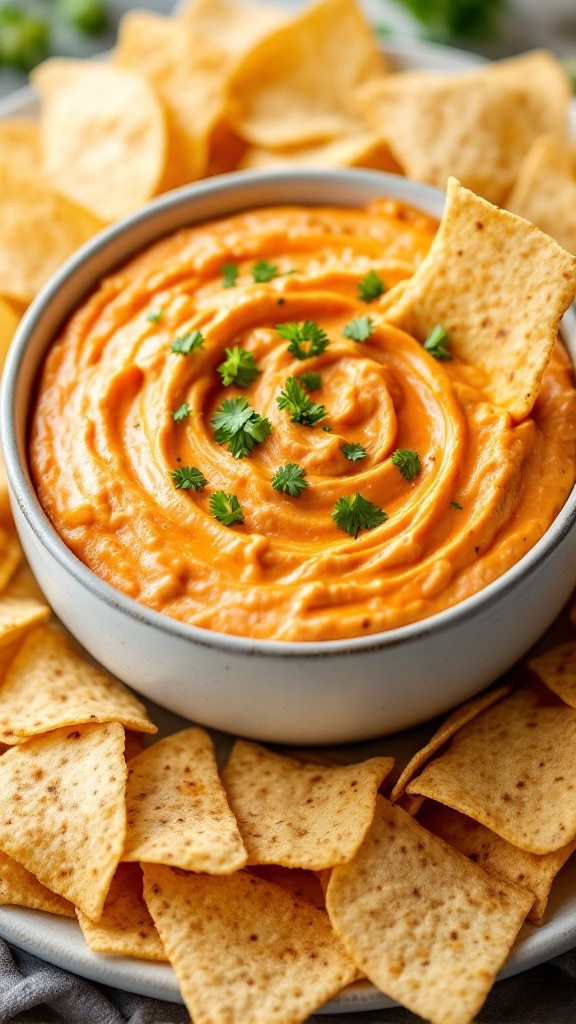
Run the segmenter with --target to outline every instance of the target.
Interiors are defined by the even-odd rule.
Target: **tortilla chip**
[[[247,149],[247,145],[230,127],[225,120],[221,120],[214,128],[210,137],[209,144],[208,165],[206,169],[206,175],[211,176],[230,172],[237,169]]]
[[[41,137],[45,171],[52,184],[65,196],[104,222],[113,221],[132,211],[155,194],[163,175],[167,158],[167,143],[165,117],[160,101],[144,77],[110,62],[71,60],[59,58],[47,61],[33,72],[32,79],[40,93],[42,102]]]
[[[145,708],[129,690],[102,669],[81,658],[73,651],[63,634],[56,628],[43,626],[28,635],[10,666],[0,690],[0,729],[6,742],[14,742],[67,726],[95,722],[117,722],[136,731],[154,733],[158,729],[150,722]],[[0,614],[3,606],[0,598]]]
[[[101,229],[102,222],[54,191],[41,181],[26,178],[11,167],[2,163],[0,157],[0,271],[1,291],[9,298],[28,304],[48,279],[75,250]]]
[[[261,40],[290,19],[284,10],[269,3],[238,2],[238,0],[191,0],[178,11],[179,18],[184,19],[191,28],[211,42],[224,50],[230,57],[239,58],[249,51]]]
[[[537,675],[547,688],[559,697],[563,702],[571,707],[576,709],[576,642],[570,642],[556,647],[541,655],[528,661],[528,668]]]
[[[0,371],[2,370],[10,344],[19,322],[19,317],[13,308],[5,300],[0,297]]]
[[[556,875],[572,854],[576,846],[575,841],[556,852],[539,856],[520,850],[474,820],[433,801],[427,801],[419,817],[420,824],[481,867],[491,875],[498,876],[528,891],[536,898],[528,916],[529,920],[536,921],[541,919],[545,911],[552,883]]]
[[[77,914],[78,920],[88,947],[96,952],[136,957],[146,960],[166,962],[168,958],[143,898],[143,881],[141,868],[136,864],[120,864],[111,883],[100,919],[96,924],[78,909]]]
[[[507,209],[531,222],[551,236],[568,251],[576,256],[576,175],[573,169],[570,149],[561,141],[551,136],[542,136],[534,144],[522,164],[514,187],[506,203]]]
[[[402,174],[402,170],[392,155],[387,143],[375,133],[367,132],[360,132],[321,145],[274,150],[254,147],[248,149],[242,160],[241,167],[245,169],[263,169],[294,166],[325,167],[362,167],[381,170],[388,173]]]
[[[549,132],[562,139],[566,134],[570,92],[565,72],[551,54],[541,52],[522,59],[487,65],[466,74],[444,75],[423,71],[406,72],[389,76],[362,86],[357,95],[367,120],[371,127],[385,137],[394,156],[409,178],[444,188],[450,176],[456,176],[464,185],[493,203],[502,204],[514,183],[524,156],[540,133]]]
[[[352,863],[334,869],[327,890],[327,909],[335,931],[366,976],[381,990],[433,1024],[470,1024],[480,1009],[500,969],[531,906],[532,895],[499,879],[495,879],[443,842],[430,834],[405,812],[379,797],[373,825]]]
[[[159,190],[192,181],[205,173],[208,162],[210,132],[224,112],[225,90],[229,61],[225,52],[195,31],[185,22],[148,11],[128,12],[121,20],[117,47],[114,54],[114,61],[117,66],[143,75],[161,99],[166,113],[168,139],[167,172]]]
[[[507,212],[496,208],[467,190],[454,179],[450,179],[445,212],[438,232],[426,257],[386,315],[391,322],[409,332],[423,342],[438,323],[448,331],[452,343],[451,352],[463,361],[484,371],[489,379],[489,395],[495,403],[507,409],[516,422],[528,415],[536,400],[543,375],[556,342],[561,317],[576,295],[576,260],[535,227]]]
[[[0,817],[0,848],[24,867],[52,891],[71,901],[93,920],[98,920],[123,848],[126,827],[125,792],[127,769],[124,759],[124,731],[117,722],[103,725],[87,725],[57,730],[14,747],[0,758],[0,790],[2,794]]]
[[[296,868],[287,868],[276,865],[261,865],[250,867],[250,873],[278,886],[298,898],[311,904],[320,910],[325,910],[324,890],[318,873]]]
[[[373,816],[377,789],[393,766],[393,758],[375,757],[359,764],[334,767],[303,763],[274,753],[254,743],[237,740],[229,761],[221,776],[248,854],[248,864],[273,864],[317,870],[346,862],[351,859],[362,842]]]
[[[561,849],[576,837],[576,711],[563,706],[537,707],[513,695],[479,716],[459,731],[444,754],[427,765],[422,774],[407,786],[408,793],[424,795],[471,817],[521,849],[534,854],[546,854]]]
[[[404,792],[395,803],[412,817],[416,817],[422,806],[426,801],[426,797],[416,796],[410,796]]]
[[[336,138],[363,129],[365,125],[354,92],[361,83],[380,77],[387,69],[374,37],[354,0],[318,0],[262,41],[246,55],[231,77],[229,119],[238,134],[255,145],[271,148],[315,143]]]
[[[268,1024],[299,1024],[327,1000],[356,977],[356,968],[332,931],[326,914],[275,885],[244,871],[221,878],[186,873],[162,866],[144,865],[144,893],[147,904],[178,978],[184,1002],[195,1024],[213,1024],[216,1020],[230,1024],[253,1024],[259,1020]]]
[[[426,745],[414,754],[397,781],[390,794],[390,802],[396,802],[405,794],[406,786],[424,764],[465,725],[486,709],[510,693],[510,686],[502,686],[474,698],[456,709],[439,727]]]
[[[75,918],[75,910],[73,904],[52,892],[43,885],[27,870],[4,853],[0,852],[0,905],[15,905],[48,912],[71,918]]]
[[[27,119],[8,119],[0,121],[0,160],[4,163],[9,163],[13,169],[29,178],[36,177],[41,163],[41,154],[39,125],[37,120]]]
[[[18,574],[0,596],[0,650],[7,645],[11,645],[20,639],[35,626],[47,619],[51,615],[50,608],[45,603],[34,596],[26,596],[22,594],[22,584]],[[4,532],[0,530],[0,535]]]
[[[229,874],[246,865],[246,851],[218,775],[213,742],[202,728],[194,727],[170,736],[149,748],[130,762],[126,797],[127,811],[127,833],[123,860],[157,863],[176,866],[183,869],[214,874]]]

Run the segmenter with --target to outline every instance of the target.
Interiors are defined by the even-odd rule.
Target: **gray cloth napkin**
[[[189,1018],[183,1007],[125,993],[88,982],[16,949],[0,940],[0,1024],[187,1024]],[[573,1024],[576,1020],[576,950],[521,975],[497,984],[478,1018],[478,1024]],[[404,1009],[391,1010],[313,1017],[314,1024],[418,1024],[419,1019]]]

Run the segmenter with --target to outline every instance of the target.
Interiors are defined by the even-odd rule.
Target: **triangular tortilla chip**
[[[168,959],[157,931],[143,898],[143,881],[141,867],[136,864],[120,864],[113,878],[100,919],[96,924],[78,909],[77,914],[78,920],[88,947],[96,952],[136,957],[146,960],[164,962]]]
[[[360,84],[382,76],[387,69],[373,34],[354,0],[317,0],[250,50],[236,68],[230,81],[230,122],[239,135],[255,145],[272,148],[326,141],[365,128],[364,121],[354,92]],[[319,68],[329,68],[329,74],[319,73]]]
[[[235,819],[229,807],[218,773],[213,742],[202,728],[194,727],[167,737],[143,752],[130,762],[126,797],[127,813],[127,832],[123,860],[166,864],[189,870],[214,874],[229,874],[246,865],[246,853]]]
[[[16,905],[44,911],[73,919],[76,913],[73,904],[52,892],[39,882],[30,872],[4,853],[0,852],[0,905]]]
[[[512,845],[476,821],[440,804],[427,800],[418,820],[427,829],[473,861],[490,874],[501,877],[533,894],[536,899],[528,915],[528,919],[534,921],[541,919],[545,911],[551,886],[556,875],[572,854],[576,846],[576,840],[556,852],[540,856],[525,852]]]
[[[551,236],[570,253],[576,255],[576,175],[572,163],[571,152],[565,143],[552,136],[542,136],[536,141],[523,162],[513,189],[506,202],[506,209],[526,219]]]
[[[350,860],[362,842],[373,816],[377,790],[393,765],[393,758],[375,757],[358,764],[334,767],[303,763],[274,753],[254,743],[238,740],[235,744],[229,762],[222,774],[222,779],[248,853],[248,864],[273,864],[319,870]]]
[[[178,8],[178,17],[184,20],[197,32],[226,51],[230,57],[238,58],[249,51],[263,38],[288,21],[288,16],[284,9],[268,3],[238,2],[238,0],[191,0],[183,6]]]
[[[228,1024],[301,1024],[320,1006],[356,977],[357,969],[332,931],[326,914],[275,885],[242,871],[228,877],[219,878],[187,873],[161,866],[144,865],[144,895],[180,984],[182,996],[195,1024],[211,1024],[215,1021],[224,1021]]]
[[[56,628],[44,626],[29,634],[9,667],[0,690],[0,729],[6,742],[18,742],[26,738],[66,726],[86,723],[115,721],[132,730],[153,733],[157,731],[149,719],[145,708],[129,690],[102,669],[86,661],[74,652],[61,632]],[[0,615],[3,602],[0,597]]]
[[[21,576],[19,572],[0,596],[0,649],[6,646],[12,646],[16,641],[20,641],[32,628],[50,617],[51,612],[49,606],[42,600],[32,594]],[[18,558],[21,554],[18,544]]]
[[[438,323],[449,332],[452,354],[487,373],[487,391],[495,403],[507,409],[517,422],[529,414],[536,400],[543,375],[556,342],[560,319],[576,295],[576,259],[532,225],[474,195],[453,178],[449,180],[445,212],[437,235],[426,257],[386,315],[389,320],[423,342]]]
[[[548,689],[555,694],[566,704],[576,709],[576,642],[573,641],[554,648],[539,656],[528,661],[528,668],[535,673]]]
[[[425,746],[415,753],[408,763],[391,791],[389,799],[393,802],[397,802],[405,793],[406,787],[411,779],[416,775],[421,767],[454,735],[466,724],[489,707],[510,693],[510,686],[504,686],[484,693],[459,707],[442,723]]]
[[[471,817],[521,849],[536,854],[546,854],[563,848],[576,837],[576,711],[564,706],[535,707],[522,695],[509,697],[473,720],[456,734],[446,752],[426,766],[422,774],[407,786],[408,793],[424,795]]]
[[[47,887],[72,902],[93,920],[98,920],[123,848],[126,827],[125,792],[127,769],[124,759],[124,730],[116,723],[61,729],[18,745],[0,757],[0,790],[2,797],[0,816],[0,848],[38,878]]]
[[[534,900],[530,894],[488,874],[430,833],[399,808],[379,797],[373,825],[352,863],[333,869],[326,896],[328,912],[336,933],[363,972],[381,990],[433,1024],[471,1024],[488,993]]]
[[[287,868],[276,865],[262,865],[250,867],[250,872],[263,879],[278,886],[301,900],[308,902],[320,910],[325,910],[325,901],[323,887],[318,873],[298,868]]]
[[[243,157],[240,165],[242,169],[263,169],[296,166],[321,167],[362,167],[381,170],[390,173],[401,174],[402,170],[392,155],[388,145],[382,137],[373,132],[364,131],[343,137],[320,145],[282,149],[268,149],[256,147],[250,147]]]

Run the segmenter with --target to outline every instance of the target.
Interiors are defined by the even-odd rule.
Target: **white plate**
[[[72,920],[18,907],[0,907],[0,936],[18,947],[55,965],[88,979],[129,992],[182,1004],[178,983],[171,966],[124,957],[92,953],[86,946],[78,925]],[[524,925],[500,979],[522,972],[561,954],[576,945],[576,858],[565,866],[555,882],[546,915],[541,925]],[[396,70],[423,68],[436,71],[463,71],[482,62],[482,58],[463,51],[410,39],[395,40],[384,45]],[[343,761],[360,760],[378,753],[393,754],[404,762],[431,735],[434,725],[429,725],[398,736],[340,749]],[[337,1013],[385,1009],[396,1005],[366,980],[350,986],[316,1013]],[[0,119],[11,117],[37,117],[38,103],[33,89],[23,88],[0,102]],[[149,705],[151,717],[159,727],[159,738],[190,724],[156,706]],[[213,733],[220,757],[225,758],[230,745],[229,737]],[[573,127],[576,135],[576,102],[571,110]]]

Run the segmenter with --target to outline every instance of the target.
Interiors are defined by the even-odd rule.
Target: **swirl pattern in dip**
[[[73,317],[50,352],[43,369],[31,433],[31,466],[40,501],[64,542],[99,576],[143,604],[188,623],[229,634],[294,641],[328,640],[370,634],[425,618],[475,593],[516,563],[544,533],[566,500],[575,480],[576,398],[568,356],[558,343],[532,415],[515,426],[508,413],[487,401],[485,374],[456,360],[438,361],[411,337],[385,322],[387,295],[367,304],[358,297],[358,282],[372,269],[391,287],[411,275],[428,250],[437,224],[398,202],[382,201],[365,210],[282,208],[251,212],[179,232],[154,246],[104,283]],[[224,399],[242,396],[273,425],[270,436],[240,460],[215,441],[211,420]],[[326,418],[312,427],[293,422],[276,400],[289,377],[312,371],[321,374],[322,385],[310,398],[326,407]],[[387,512],[386,522],[353,538],[337,527],[331,515],[339,498],[357,493]],[[280,322],[316,321],[330,337],[322,354],[299,362],[275,328]],[[217,369],[234,344],[251,351],[261,372],[248,388],[224,387]],[[227,528],[210,514],[210,494],[219,490],[237,495],[245,521]],[[308,486],[298,498],[277,492],[270,482],[276,470],[290,461],[305,470]],[[176,489],[171,472],[181,466],[197,466],[208,482],[201,491]],[[389,458],[399,448],[418,452],[423,471],[410,483]],[[369,314],[375,330],[363,344],[344,337],[344,328],[352,319]],[[202,331],[204,346],[185,357],[170,350],[174,339],[194,330]],[[260,259],[276,266],[278,274],[266,283],[255,283],[251,271]],[[222,264],[237,263],[240,273],[234,287],[223,288]],[[340,448],[353,441],[365,446],[367,457],[353,463]],[[175,423],[172,413],[186,402],[191,414]]]

